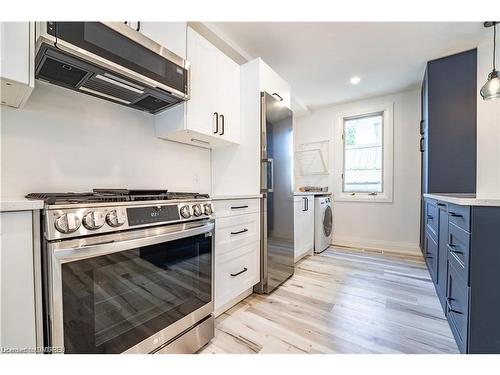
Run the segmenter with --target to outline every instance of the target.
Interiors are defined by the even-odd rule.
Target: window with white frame
[[[378,112],[352,117],[344,118],[343,123],[343,168],[342,191],[349,193],[370,193],[374,194],[383,193],[383,112]]]
[[[341,201],[369,201],[392,202],[393,182],[393,120],[392,115],[393,103],[382,105],[376,105],[362,108],[352,107],[350,111],[340,114],[335,126],[334,148],[334,199]]]

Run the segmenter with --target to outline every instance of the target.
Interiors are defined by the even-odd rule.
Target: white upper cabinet
[[[177,108],[167,111],[155,117],[156,133],[158,137],[208,148],[216,148],[240,143],[240,66],[232,60],[194,30],[187,27],[187,60],[191,63],[190,78],[190,99],[180,107],[184,113],[182,115]]]
[[[170,51],[185,59],[186,57],[186,34],[187,22],[140,22],[140,32],[161,45],[165,47]]]
[[[264,91],[274,96],[278,99],[281,98],[284,105],[290,108],[291,106],[291,90],[290,85],[277,74],[271,67],[261,60],[259,58],[260,81],[261,91]]]
[[[25,104],[34,87],[34,22],[0,22],[0,76],[1,88],[0,92],[1,100],[1,104],[10,106],[20,108]]]

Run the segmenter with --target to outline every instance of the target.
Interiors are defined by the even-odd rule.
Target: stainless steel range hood
[[[35,78],[54,84],[136,109],[153,113],[157,113],[189,99],[190,68],[187,61],[130,27],[120,22],[38,22],[36,26],[36,43]]]

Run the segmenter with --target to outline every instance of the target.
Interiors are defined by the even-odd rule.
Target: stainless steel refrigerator
[[[291,276],[294,272],[294,226],[293,193],[293,115],[292,111],[272,95],[264,92],[261,96],[261,192],[263,196],[261,200],[261,281],[253,288],[256,293],[269,293]]]

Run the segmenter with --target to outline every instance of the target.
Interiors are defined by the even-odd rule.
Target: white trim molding
[[[389,203],[393,201],[393,167],[394,163],[393,156],[394,141],[393,136],[394,132],[393,127],[393,114],[394,102],[369,106],[360,105],[359,108],[354,107],[347,111],[340,113],[335,120],[334,125],[334,140],[333,144],[334,160],[333,174],[334,192],[334,201],[351,202],[384,202]],[[343,188],[342,177],[344,161],[344,148],[342,136],[344,129],[344,118],[360,116],[378,112],[383,112],[383,166],[382,170],[383,176],[383,191],[375,195],[371,195],[368,193],[349,193],[343,192]]]
[[[332,242],[332,246],[336,246],[347,247],[370,250],[375,250],[383,252],[392,252],[409,254],[418,256],[422,254],[420,249],[419,244],[410,243],[402,242],[398,242],[379,240],[374,240],[362,238],[342,237],[334,236]]]

